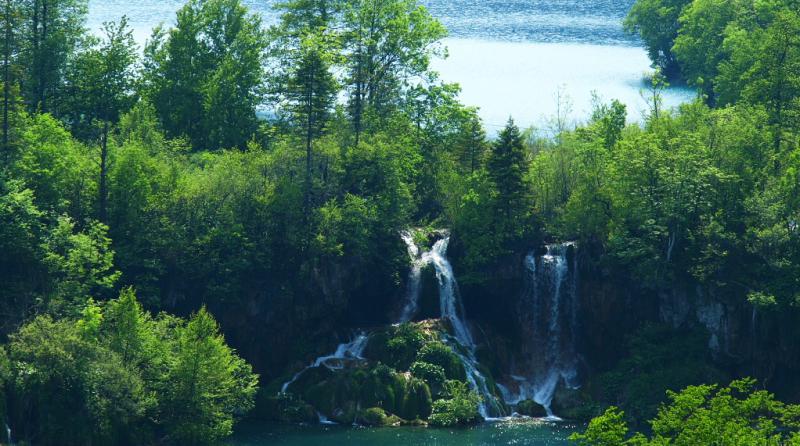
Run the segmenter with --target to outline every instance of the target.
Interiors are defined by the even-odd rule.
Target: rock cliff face
[[[753,376],[785,400],[800,401],[800,388],[795,377],[800,375],[800,342],[800,312],[795,310],[778,313],[756,311],[743,294],[702,285],[689,278],[676,280],[667,288],[653,290],[617,271],[604,271],[593,266],[599,262],[579,250],[577,255],[580,271],[578,316],[580,320],[577,351],[579,356],[581,380],[587,381],[612,368],[628,354],[625,346],[631,335],[647,323],[665,324],[680,333],[699,329],[706,334],[706,346],[713,365],[731,376]],[[495,347],[495,369],[510,370],[524,360],[525,350],[521,346],[530,334],[519,311],[524,295],[524,261],[520,258],[513,258],[490,273],[489,280],[480,284],[468,284],[462,287],[467,313]]]
[[[562,260],[570,265],[566,276],[575,288],[575,332],[552,344],[563,349],[565,338],[575,342],[570,367],[580,382],[591,388],[593,380],[614,367],[630,353],[626,347],[631,336],[648,323],[670,326],[678,333],[700,331],[713,365],[733,376],[754,376],[785,400],[800,400],[800,342],[800,314],[797,310],[778,312],[756,311],[743,294],[699,284],[687,278],[676,280],[669,286],[656,291],[618,271],[603,270],[594,253],[579,247],[566,249]],[[342,262],[322,265],[307,273],[309,280],[302,289],[286,289],[267,283],[240,307],[223,309],[221,321],[232,344],[255,365],[266,383],[285,377],[286,372],[307,366],[309,359],[329,352],[358,328],[375,328],[391,324],[407,291],[408,257],[399,241],[396,255],[386,255],[392,260],[367,271]],[[484,273],[486,281],[459,283],[466,321],[475,337],[476,359],[502,386],[521,388],[535,378],[523,374],[533,369],[530,355],[548,349],[530,344],[536,330],[531,321],[544,327],[555,321],[567,327],[568,321],[525,313],[538,301],[544,312],[553,305],[541,296],[535,297],[530,294],[530,257],[539,268],[555,268],[558,261],[549,247],[529,250],[528,259],[522,254],[510,257]],[[441,300],[435,268],[429,264],[420,271],[421,282],[416,320],[439,318]],[[586,395],[566,392],[562,381],[552,403],[562,411],[574,413],[567,401],[586,401]],[[552,294],[552,283],[547,283],[538,291]],[[460,278],[457,258],[453,263],[453,275]],[[532,401],[534,395],[521,395],[520,401]],[[538,341],[546,346],[546,336]]]
[[[800,389],[792,377],[800,376],[800,347],[796,341],[800,332],[800,315],[796,310],[780,314],[758,311],[749,303],[744,295],[701,285],[690,279],[676,280],[670,287],[656,291],[649,290],[636,282],[617,275],[604,275],[584,269],[581,291],[582,343],[580,351],[590,369],[594,371],[604,370],[621,358],[625,339],[644,323],[663,323],[678,331],[702,328],[707,332],[707,348],[714,365],[734,376],[753,376],[786,400],[800,400]]]

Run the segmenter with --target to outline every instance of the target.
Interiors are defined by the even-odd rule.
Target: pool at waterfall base
[[[471,427],[455,429],[443,429],[419,427],[393,427],[375,428],[333,425],[290,425],[245,423],[238,427],[236,435],[226,442],[226,446],[315,446],[319,445],[334,446],[344,445],[349,446],[499,446],[503,445],[526,446],[557,446],[574,444],[568,440],[570,434],[582,427],[568,422],[551,422],[527,418],[519,418],[485,423]]]

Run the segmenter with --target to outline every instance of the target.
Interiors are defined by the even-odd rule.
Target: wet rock
[[[551,408],[554,414],[559,417],[567,420],[578,421],[588,421],[600,414],[599,406],[592,399],[588,392],[581,389],[572,389],[567,387],[562,384],[557,388],[551,403]]]
[[[532,400],[523,400],[517,404],[516,408],[516,412],[521,415],[538,418],[547,416],[546,409],[541,405]]]
[[[289,394],[267,395],[260,393],[257,398],[255,410],[251,413],[251,417],[258,420],[269,421],[275,421],[285,423],[312,423],[317,421],[317,416],[313,407],[300,399]]]

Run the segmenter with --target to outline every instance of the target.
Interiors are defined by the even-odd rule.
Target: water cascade
[[[333,425],[337,424],[337,423],[330,420],[323,414],[317,411],[317,415],[319,423],[323,425]]]
[[[483,401],[479,409],[484,419],[504,414],[503,406],[493,394],[484,375],[480,372],[475,354],[475,346],[472,334],[463,319],[464,310],[458,292],[458,285],[451,266],[446,257],[450,237],[446,234],[434,244],[430,251],[420,254],[409,233],[403,233],[402,236],[407,245],[412,261],[412,266],[409,277],[406,303],[401,315],[400,322],[409,322],[417,311],[421,285],[421,270],[428,265],[433,266],[439,286],[440,314],[441,319],[449,324],[454,336],[445,336],[445,340],[452,348],[463,364],[470,387],[482,396]]]
[[[406,299],[397,322],[398,323],[405,323],[410,321],[418,311],[422,269],[428,263],[425,259],[420,257],[420,250],[415,241],[410,231],[403,231],[399,234],[406,245],[408,254],[411,262],[411,266],[407,283]]]
[[[527,399],[533,400],[545,408],[549,416],[553,416],[551,405],[556,389],[562,381],[569,388],[579,388],[577,369],[578,359],[576,348],[579,303],[577,290],[578,274],[576,261],[569,262],[568,252],[575,247],[574,243],[548,245],[546,254],[538,257],[531,253],[525,259],[526,277],[520,312],[524,320],[526,338],[531,341],[524,347],[527,360],[523,371],[512,374],[514,390],[505,387],[501,388],[507,403],[514,404]]]
[[[8,424],[5,424],[6,433],[7,443],[9,445],[13,445],[12,438],[12,433],[11,429]]]
[[[397,322],[398,324],[409,322],[417,311],[420,291],[421,270],[429,262],[419,256],[420,251],[414,240],[411,231],[403,231],[399,234],[406,245],[412,265],[409,275],[406,301]],[[343,360],[363,359],[361,355],[366,347],[369,335],[360,332],[353,340],[339,345],[333,354],[322,356],[316,359],[309,365],[295,374],[291,379],[282,385],[281,392],[285,393],[294,382],[307,371],[313,368],[324,366],[331,370],[338,370],[343,368]],[[327,423],[320,418],[322,425]]]
[[[364,359],[362,356],[363,352],[366,347],[368,339],[368,335],[362,332],[357,335],[350,341],[339,345],[333,354],[322,356],[316,359],[308,366],[298,372],[288,381],[283,384],[281,389],[281,393],[286,393],[290,385],[296,381],[307,371],[313,368],[323,366],[331,370],[341,370],[344,366],[344,362]]]
[[[475,346],[472,334],[463,319],[464,309],[459,297],[458,286],[451,265],[446,257],[450,237],[446,234],[434,244],[430,251],[422,252],[416,244],[410,231],[403,231],[400,235],[406,245],[411,262],[405,302],[396,323],[401,324],[412,320],[419,308],[422,270],[429,265],[433,266],[439,286],[440,308],[441,319],[449,324],[454,336],[447,335],[444,339],[452,348],[463,364],[470,387],[481,395],[483,400],[479,409],[482,416],[488,419],[494,416],[504,415],[503,406],[490,390],[486,377],[480,372],[475,354]],[[362,332],[349,342],[340,344],[333,354],[320,357],[294,375],[291,379],[282,385],[281,392],[285,393],[292,384],[309,369],[324,366],[331,370],[341,370],[347,361],[363,359],[361,355],[366,347],[369,336]],[[323,424],[326,420],[320,419]]]

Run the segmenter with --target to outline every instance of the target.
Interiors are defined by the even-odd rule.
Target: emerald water
[[[351,446],[499,446],[503,445],[526,446],[557,446],[574,444],[567,440],[568,436],[578,428],[574,424],[550,423],[535,420],[488,423],[470,428],[458,429],[443,429],[404,427],[392,428],[370,428],[329,425],[250,425],[240,426],[233,438],[227,442],[225,446],[315,446],[319,445],[338,446],[342,445]]]

